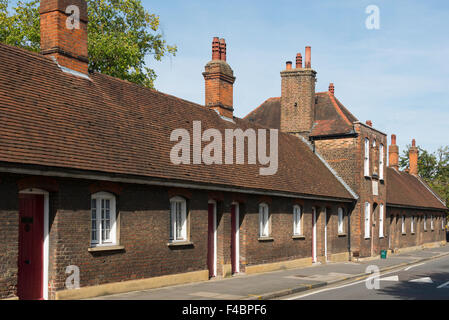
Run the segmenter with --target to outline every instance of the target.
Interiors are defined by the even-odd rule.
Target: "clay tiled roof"
[[[259,127],[245,120],[235,119],[235,123],[221,119],[216,113],[200,105],[117,79],[97,73],[90,75],[90,80],[63,73],[53,61],[37,54],[0,44],[0,162],[7,164],[28,164],[63,169],[74,169],[111,174],[120,174],[138,177],[230,187],[290,193],[296,195],[329,197],[343,199],[354,199],[351,195],[302,140],[286,134],[279,134],[279,168],[276,174],[271,176],[259,176],[259,165],[173,165],[170,160],[170,151],[175,143],[170,141],[170,133],[177,128],[186,128],[191,134],[193,121],[198,120],[202,122],[202,129],[217,128],[223,133],[225,129]]]
[[[442,202],[427,186],[420,178],[405,172],[398,171],[388,166],[387,171],[387,205],[396,205],[416,207],[439,209],[443,210],[447,209]]]
[[[353,129],[352,123],[358,121],[335,97],[328,92],[316,93],[315,120],[312,130],[311,136],[320,136],[346,134],[351,133]],[[266,127],[280,129],[280,98],[269,98],[257,108],[248,114],[244,119],[245,119]]]

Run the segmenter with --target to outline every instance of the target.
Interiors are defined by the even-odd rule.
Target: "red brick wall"
[[[444,212],[406,209],[388,207],[387,211],[388,221],[393,223],[389,226],[390,242],[389,249],[394,249],[410,247],[422,245],[422,244],[446,240],[446,232],[441,227],[441,221],[445,216]],[[411,217],[415,216],[414,229],[414,233],[411,233]],[[434,215],[434,231],[431,230],[430,216]],[[405,234],[402,233],[402,216],[405,216]],[[424,230],[424,215],[427,215],[427,231]]]
[[[18,243],[19,225],[18,202],[18,191],[13,179],[7,176],[1,176],[0,179],[0,249],[0,299],[16,296],[16,290],[18,266]]]
[[[317,150],[326,160],[329,164],[338,174],[357,194],[359,198],[351,214],[351,244],[352,252],[362,257],[379,254],[381,250],[386,248],[387,244],[387,239],[378,237],[379,227],[378,222],[379,220],[378,209],[371,216],[371,222],[377,223],[372,229],[372,234],[369,239],[365,239],[364,234],[364,206],[365,202],[369,202],[373,211],[373,203],[384,204],[384,211],[385,213],[386,195],[386,159],[387,141],[385,135],[367,126],[360,124],[355,124],[354,128],[357,135],[354,137],[341,137],[319,140],[314,141]],[[365,138],[369,138],[370,142],[370,176],[365,178],[364,171],[364,144]],[[378,157],[380,144],[384,145],[384,181],[380,180],[373,175],[374,172],[378,173]],[[378,183],[378,196],[373,195],[373,181]],[[376,142],[376,147],[372,149],[372,144],[375,138]]]

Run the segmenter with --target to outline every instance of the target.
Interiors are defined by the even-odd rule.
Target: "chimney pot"
[[[214,37],[212,43],[212,60],[220,60],[221,57],[220,52],[220,42],[218,37]]]
[[[305,49],[305,68],[311,68],[311,47],[309,46],[308,45]]]
[[[331,83],[329,85],[329,91],[333,96],[335,91],[334,85],[335,84]]]
[[[286,68],[287,70],[291,70],[292,68],[292,62],[291,61],[287,61],[286,64]]]
[[[368,126],[372,127],[372,121],[371,120],[367,120],[366,123]]]
[[[391,145],[396,145],[396,136],[397,135],[393,134],[391,136]]]
[[[225,39],[220,39],[220,58],[221,60],[226,61],[226,44]]]
[[[302,69],[300,68],[302,68],[302,57],[301,53],[297,53],[296,58],[296,68]]]
[[[412,139],[412,146],[415,147],[416,146],[416,142],[415,139]]]

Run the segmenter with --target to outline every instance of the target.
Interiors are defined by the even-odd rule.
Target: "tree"
[[[156,75],[153,69],[147,67],[145,63],[145,56],[152,55],[155,60],[159,61],[166,55],[175,55],[177,50],[176,46],[168,45],[159,30],[159,17],[154,14],[150,14],[142,5],[141,0],[87,0],[89,21],[88,28],[89,45],[88,49],[89,59],[89,71],[94,71],[116,77],[148,87],[153,87]],[[33,51],[40,51],[40,43],[39,0],[23,1],[18,1],[16,6],[12,10],[12,14],[8,10],[9,0],[0,0],[0,41],[10,45],[16,46]]]
[[[449,202],[449,146],[441,147],[434,153],[430,153],[418,146],[419,153],[418,156],[418,173],[440,197],[448,206]],[[409,153],[410,145],[407,145],[406,149],[400,157],[400,166],[402,170],[409,166]]]

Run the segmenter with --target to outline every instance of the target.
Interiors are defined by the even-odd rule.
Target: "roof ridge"
[[[447,206],[447,205],[434,191],[427,183],[428,182],[425,182],[423,178],[421,178],[418,174],[417,176],[413,175],[411,176],[413,176],[425,186],[433,195],[433,196],[445,206]]]

